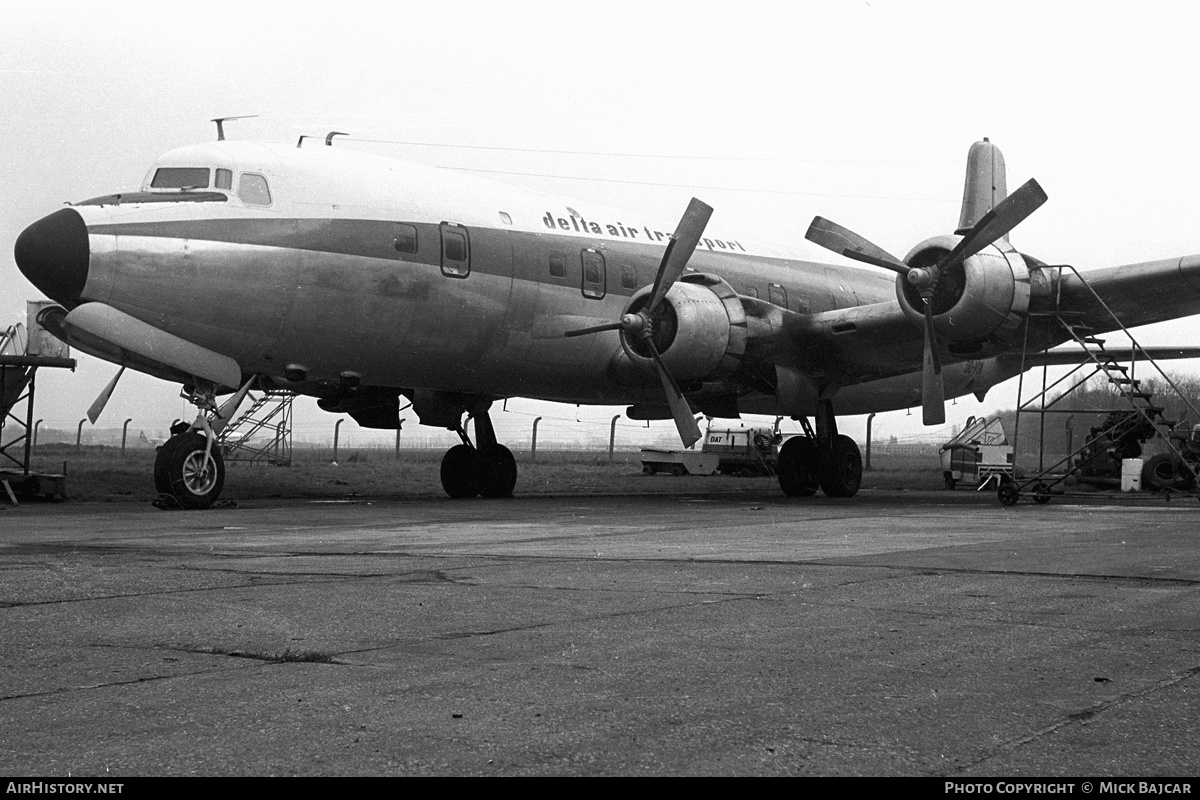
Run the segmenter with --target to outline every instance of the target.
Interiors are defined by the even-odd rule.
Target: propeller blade
[[[922,388],[923,425],[940,425],[945,423],[944,392],[931,298],[927,297],[924,299],[925,311],[925,328]]]
[[[685,448],[689,448],[702,437],[693,412],[678,385],[667,369],[651,338],[646,338],[645,342],[652,355],[670,409],[682,442]]]
[[[910,269],[908,265],[854,232],[818,215],[813,220],[806,234],[806,239],[831,251],[852,259],[906,275]]]
[[[609,330],[619,330],[624,326],[620,320],[616,322],[580,329],[565,332],[564,336],[568,338],[581,336]]]
[[[248,379],[240,389],[220,406],[216,418],[212,420],[211,427],[218,436],[233,418],[238,408],[248,393],[251,385],[257,378],[256,375]]]
[[[90,423],[94,425],[106,406],[120,378],[125,370],[125,366],[121,366],[118,372],[87,410],[86,415]]]
[[[1036,180],[1030,179],[1006,199],[982,216],[976,224],[936,267],[938,273],[949,266],[960,263],[1006,235],[1049,199]]]
[[[651,313],[683,272],[701,237],[713,211],[711,207],[696,198],[692,198],[679,223],[668,245],[659,268],[646,310],[647,314]]]

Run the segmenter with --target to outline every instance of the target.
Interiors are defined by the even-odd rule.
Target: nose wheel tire
[[[193,509],[202,509],[211,507],[221,494],[225,477],[225,467],[219,449],[215,446],[208,453],[208,441],[204,435],[192,432],[174,436],[158,449],[154,469],[155,485],[159,492],[174,496],[182,507]]]

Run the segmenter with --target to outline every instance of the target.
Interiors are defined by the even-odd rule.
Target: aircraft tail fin
[[[956,234],[965,235],[988,212],[1008,197],[1004,157],[999,149],[985,137],[982,141],[973,144],[968,155],[964,192],[959,224]]]

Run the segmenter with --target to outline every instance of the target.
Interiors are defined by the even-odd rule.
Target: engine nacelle
[[[674,284],[653,313],[653,340],[668,370],[677,381],[686,382],[721,379],[733,373],[746,353],[747,324],[743,307],[735,290],[724,280],[708,274],[689,273]],[[640,337],[621,334],[621,341],[627,356],[636,364],[650,371],[654,370],[652,354]],[[631,299],[625,313],[636,313],[647,304],[653,287],[643,287]]]
[[[1028,311],[1031,292],[1029,271],[1023,256],[1010,248],[991,245],[940,275],[932,299],[935,326],[941,338],[956,344],[980,343],[993,339],[1007,337],[1018,330]],[[926,240],[913,249],[903,260],[911,266],[921,268],[934,266],[962,239],[958,236],[945,235]],[[904,313],[917,325],[924,325],[924,303],[917,288],[902,275],[897,281],[897,296]]]

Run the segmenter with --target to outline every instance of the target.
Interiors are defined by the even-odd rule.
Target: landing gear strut
[[[517,468],[515,460],[510,450],[497,442],[493,427],[486,409],[472,413],[477,445],[473,445],[462,426],[456,429],[463,443],[450,448],[443,458],[440,471],[441,481],[444,489],[451,498],[459,499],[478,495],[489,498],[511,497],[517,478]]]
[[[858,446],[850,437],[838,434],[832,404],[829,400],[822,400],[818,407],[816,432],[812,430],[806,418],[799,418],[806,435],[793,437],[783,444],[778,457],[777,470],[780,487],[787,496],[804,497],[814,495],[818,487],[829,497],[852,497],[859,491],[862,478],[862,459]]]

